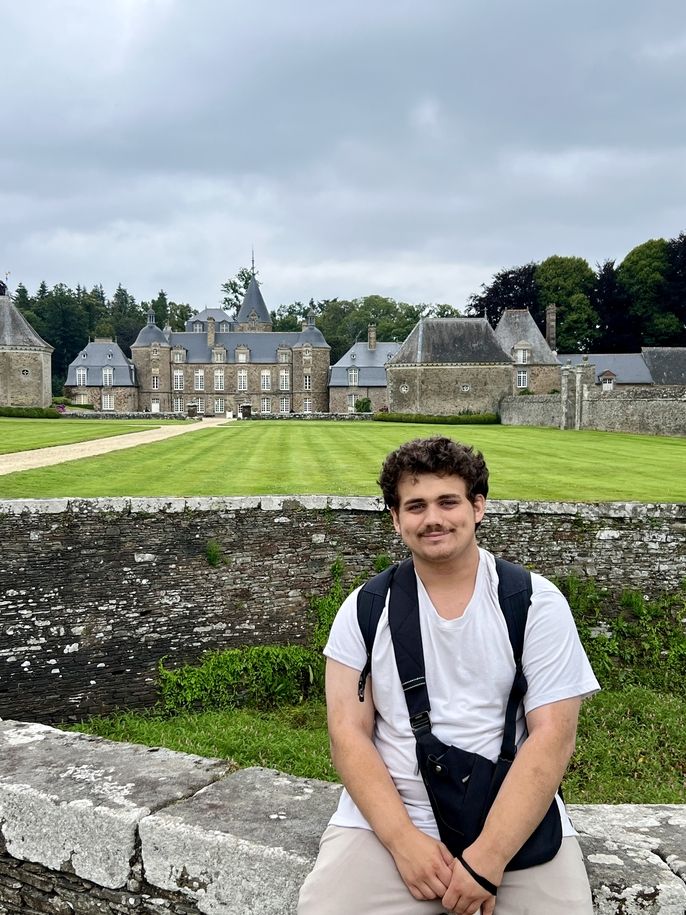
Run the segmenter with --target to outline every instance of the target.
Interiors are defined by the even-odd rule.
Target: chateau
[[[235,320],[223,309],[206,309],[188,320],[184,332],[173,332],[170,327],[158,328],[153,310],[148,311],[148,319],[132,346],[132,359],[128,361],[115,342],[98,340],[88,344],[70,366],[65,391],[75,402],[90,402],[98,409],[116,411],[136,410],[151,413],[186,412],[193,407],[200,415],[217,415],[232,412],[243,416],[326,412],[328,408],[328,380],[330,349],[310,312],[298,332],[273,332],[270,316],[254,275]]]

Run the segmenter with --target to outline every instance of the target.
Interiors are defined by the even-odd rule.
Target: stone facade
[[[274,415],[295,412],[320,413],[328,411],[328,378],[330,349],[310,314],[299,332],[273,333],[266,320],[233,323],[228,314],[216,309],[193,316],[187,323],[187,331],[176,333],[167,328],[163,331],[156,326],[154,312],[149,312],[148,323],[132,346],[132,357],[138,381],[138,408],[147,412],[185,412],[193,405],[199,414],[218,415],[231,412],[235,415],[265,414]],[[251,306],[246,317],[266,312],[263,303],[258,310]]]
[[[0,502],[0,576],[8,585],[0,603],[0,666],[3,676],[0,715],[43,721],[74,719],[123,707],[144,707],[154,704],[156,667],[162,657],[169,666],[196,661],[205,650],[257,644],[307,644],[314,626],[309,597],[330,587],[332,562],[342,559],[347,583],[372,572],[374,557],[383,554],[399,560],[405,551],[377,499],[310,497],[59,500]],[[603,504],[597,505],[492,501],[480,531],[480,543],[504,557],[521,561],[551,576],[566,573],[592,577],[615,594],[632,587],[648,595],[675,588],[686,575],[686,505]],[[222,562],[214,568],[207,562],[207,545],[212,539],[219,545]]]
[[[51,358],[53,348],[38,335],[15,307],[4,283],[0,281],[0,406],[39,407],[49,407],[52,401]]]
[[[507,364],[498,365],[460,364],[423,365],[388,365],[388,396],[391,412],[434,414],[457,414],[466,410],[477,412],[498,412],[501,399],[511,394],[513,385],[512,366]]]
[[[345,413],[350,412],[350,399],[354,398],[355,401],[365,398],[369,399],[371,403],[371,412],[376,412],[388,408],[387,387],[373,387],[357,386],[348,388],[329,388],[329,412],[334,413]]]
[[[138,392],[136,388],[113,387],[105,388],[101,386],[64,386],[64,394],[70,401],[77,405],[92,405],[94,409],[98,411],[120,413],[133,413],[138,412]],[[103,394],[112,399],[108,403],[107,410],[103,406]]]

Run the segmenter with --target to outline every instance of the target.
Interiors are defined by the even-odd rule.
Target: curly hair
[[[472,504],[477,495],[488,496],[488,469],[482,454],[471,446],[465,445],[443,436],[436,436],[428,438],[412,440],[403,444],[387,456],[382,467],[378,483],[381,488],[386,507],[395,509],[398,505],[398,485],[402,476],[406,474],[413,476],[430,473],[440,476],[457,475],[466,482],[467,495]]]

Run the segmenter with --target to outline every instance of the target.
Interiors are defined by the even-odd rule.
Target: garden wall
[[[372,571],[375,556],[402,557],[403,548],[378,500],[361,498],[263,497],[238,498],[45,500],[0,502],[0,581],[0,716],[47,722],[74,719],[123,707],[144,707],[155,702],[154,676],[159,659],[167,657],[171,666],[194,660],[206,650],[256,644],[308,643],[313,624],[309,598],[328,589],[332,562],[341,557],[347,582]],[[631,587],[651,596],[676,587],[686,576],[686,505],[649,505],[634,503],[582,504],[493,501],[480,531],[480,543],[504,557],[519,560],[548,575],[574,574],[592,578],[615,593]],[[214,551],[220,563],[211,566]]]

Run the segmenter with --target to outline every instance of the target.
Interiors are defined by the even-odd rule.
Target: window
[[[114,411],[114,398],[113,394],[108,393],[102,395],[102,411]]]
[[[160,413],[160,399],[153,397],[151,400],[151,413]]]
[[[151,379],[152,385],[151,383],[152,390],[160,390],[160,378],[158,373],[153,373]]]
[[[224,413],[225,411],[225,400],[222,396],[214,399],[214,410],[215,414]]]
[[[409,391],[409,385],[406,383],[402,383],[399,387],[400,392],[406,395]]]
[[[114,379],[114,373],[112,367],[105,367],[102,371],[102,382],[103,386],[112,386]]]
[[[614,379],[611,377],[603,377],[602,380],[602,392],[609,392],[613,391],[614,383]]]
[[[198,321],[192,323],[193,332],[198,333],[202,333],[204,329],[204,327],[203,323],[204,322]]]
[[[205,413],[205,397],[197,397],[196,402],[197,411],[200,415]]]
[[[517,388],[526,388],[528,385],[528,371],[521,369],[517,371]]]
[[[303,389],[306,391],[310,391],[312,388],[312,381],[310,373],[304,373],[303,378]]]
[[[204,369],[199,369],[194,371],[194,391],[204,391],[205,386],[204,379]]]
[[[76,382],[77,386],[85,386],[87,383],[87,368],[77,368],[76,373]]]
[[[213,362],[217,363],[221,363],[225,362],[225,351],[220,349],[219,350],[215,349],[213,352]]]
[[[355,413],[355,406],[356,394],[347,394],[347,408],[349,413]]]
[[[184,375],[182,370],[175,370],[173,373],[173,391],[184,391]]]
[[[247,350],[236,350],[236,361],[239,363],[247,363],[249,354]]]
[[[159,357],[159,350],[157,347],[153,347],[151,353],[153,357]]]
[[[359,377],[359,369],[355,367],[356,368],[348,368],[347,373],[349,386],[357,386]]]
[[[176,363],[180,363],[185,361],[184,357],[186,353],[182,350],[175,350],[173,354],[173,361]]]
[[[224,333],[228,333],[229,331],[229,323],[225,321],[222,321],[219,326],[219,332]]]
[[[261,397],[260,410],[263,413],[272,413],[272,402],[270,397]]]
[[[286,396],[281,396],[279,402],[279,407],[280,413],[286,413],[290,412],[290,397]]]
[[[243,392],[248,390],[248,374],[246,369],[240,369],[237,373],[237,390]]]
[[[306,396],[303,401],[303,413],[312,413],[312,399]]]
[[[290,390],[290,374],[288,369],[281,369],[279,373],[279,390],[284,391]]]
[[[214,391],[225,391],[225,379],[224,370],[214,370]]]
[[[184,403],[183,398],[179,397],[173,397],[173,412],[184,412]]]
[[[88,404],[89,402],[88,396],[85,394],[80,394],[76,395],[76,403],[81,405]]]
[[[260,377],[260,385],[262,391],[267,391],[271,390],[271,370],[262,370]]]
[[[525,342],[515,344],[515,362],[518,364],[529,364],[531,361],[531,346]]]
[[[280,350],[278,353],[278,363],[289,363],[291,360],[291,356],[290,351],[286,350]]]
[[[460,387],[462,393],[468,393],[471,389],[471,385],[468,383],[462,383]]]

